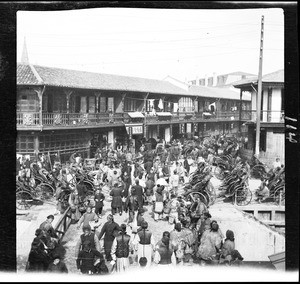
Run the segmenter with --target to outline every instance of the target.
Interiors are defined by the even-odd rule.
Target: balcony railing
[[[35,112],[29,113],[17,112],[17,126],[26,128],[29,127],[36,127],[40,126],[47,127],[88,126],[94,126],[112,124],[131,123],[136,122],[135,119],[130,118],[127,113],[116,113],[112,114],[108,113],[42,113],[42,123],[40,123],[39,113]],[[239,111],[232,112],[228,111],[226,112],[217,112],[213,113],[205,112],[196,112],[174,113],[170,116],[162,116],[146,114],[144,119],[140,119],[140,122],[153,123],[167,122],[172,123],[190,120],[195,121],[208,121],[206,120],[222,121],[239,120]],[[242,111],[241,116],[242,120],[251,120],[254,114],[249,111]]]
[[[32,127],[37,126],[40,124],[39,117],[39,113],[33,112],[29,113],[21,112],[17,112],[17,125],[23,125],[26,127]]]
[[[261,112],[261,118],[260,116],[261,122],[281,123],[285,122],[284,121],[284,111],[270,111],[264,110],[262,111]],[[257,115],[256,110],[253,110],[249,113],[251,113],[251,116],[249,120],[256,121],[257,117]]]

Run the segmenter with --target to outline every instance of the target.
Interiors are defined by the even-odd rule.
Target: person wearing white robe
[[[132,243],[134,247],[137,252],[138,257],[138,261],[139,263],[141,257],[146,257],[147,261],[147,263],[145,267],[147,268],[151,266],[152,259],[152,255],[154,251],[155,247],[155,240],[153,234],[147,230],[149,224],[145,221],[143,221],[141,225],[141,229],[136,235]]]

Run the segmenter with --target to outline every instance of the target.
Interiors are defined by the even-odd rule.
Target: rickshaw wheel
[[[50,184],[44,183],[40,183],[36,188],[36,193],[37,197],[41,200],[51,200],[53,198],[55,191],[55,190]]]
[[[32,205],[33,198],[32,194],[28,191],[23,190],[19,190],[16,194],[16,208],[20,210],[29,210]]]
[[[191,198],[194,202],[196,198],[195,197],[195,196],[197,193],[200,197],[201,203],[202,201],[205,205],[209,205],[208,204],[207,196],[201,192],[192,192],[188,194],[190,195],[188,196],[191,196]]]
[[[239,206],[245,206],[249,204],[251,202],[252,198],[252,193],[250,189],[240,186],[242,187],[238,187],[235,192],[235,196],[236,204]]]

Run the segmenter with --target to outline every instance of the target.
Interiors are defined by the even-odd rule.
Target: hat
[[[47,215],[47,219],[53,219],[54,221],[54,216],[53,215],[49,215],[48,217]]]

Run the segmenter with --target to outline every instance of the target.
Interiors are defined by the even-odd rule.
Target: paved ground
[[[45,204],[41,206],[33,206],[30,211],[22,211],[21,213],[26,215],[17,215],[17,258],[18,270],[19,272],[24,271],[25,266],[29,252],[31,243],[34,237],[35,230],[46,218],[49,214],[53,214],[55,211],[55,204]],[[64,238],[64,241],[66,250],[65,261],[70,272],[71,273],[80,274],[76,267],[75,252],[75,245],[77,241],[82,233],[82,229],[77,229],[76,225],[71,225]],[[174,227],[174,226],[165,221],[154,222],[152,215],[152,206],[144,206],[145,210],[144,217],[149,225],[149,229],[153,234],[156,241],[161,239],[163,231],[171,231]],[[104,204],[103,217],[101,221],[104,225],[107,215],[111,212],[110,205],[110,201],[108,193],[108,189],[103,189],[106,196]],[[128,214],[123,212],[123,216],[115,215],[115,221],[120,224],[127,221]],[[252,192],[259,186],[260,182],[259,180],[250,180],[249,185]],[[212,183],[217,189],[221,182],[215,178],[212,178]],[[217,199],[214,207],[217,207],[220,211],[220,204],[222,204],[222,199]],[[230,210],[228,210],[229,203],[225,207],[224,214],[230,214]],[[59,220],[59,215],[57,215],[54,221],[54,225]],[[131,234],[131,229],[128,227],[128,233]],[[137,265],[132,265],[133,270]],[[134,261],[135,255],[132,256]]]
[[[20,271],[24,270],[30,250],[32,242],[35,236],[35,230],[39,227],[42,222],[46,220],[47,216],[55,213],[55,204],[49,202],[42,205],[34,205],[28,210],[17,210],[16,213],[17,218],[16,223],[17,232],[16,230],[17,248],[17,270]],[[53,224],[54,227],[59,218],[59,215],[56,215]]]

